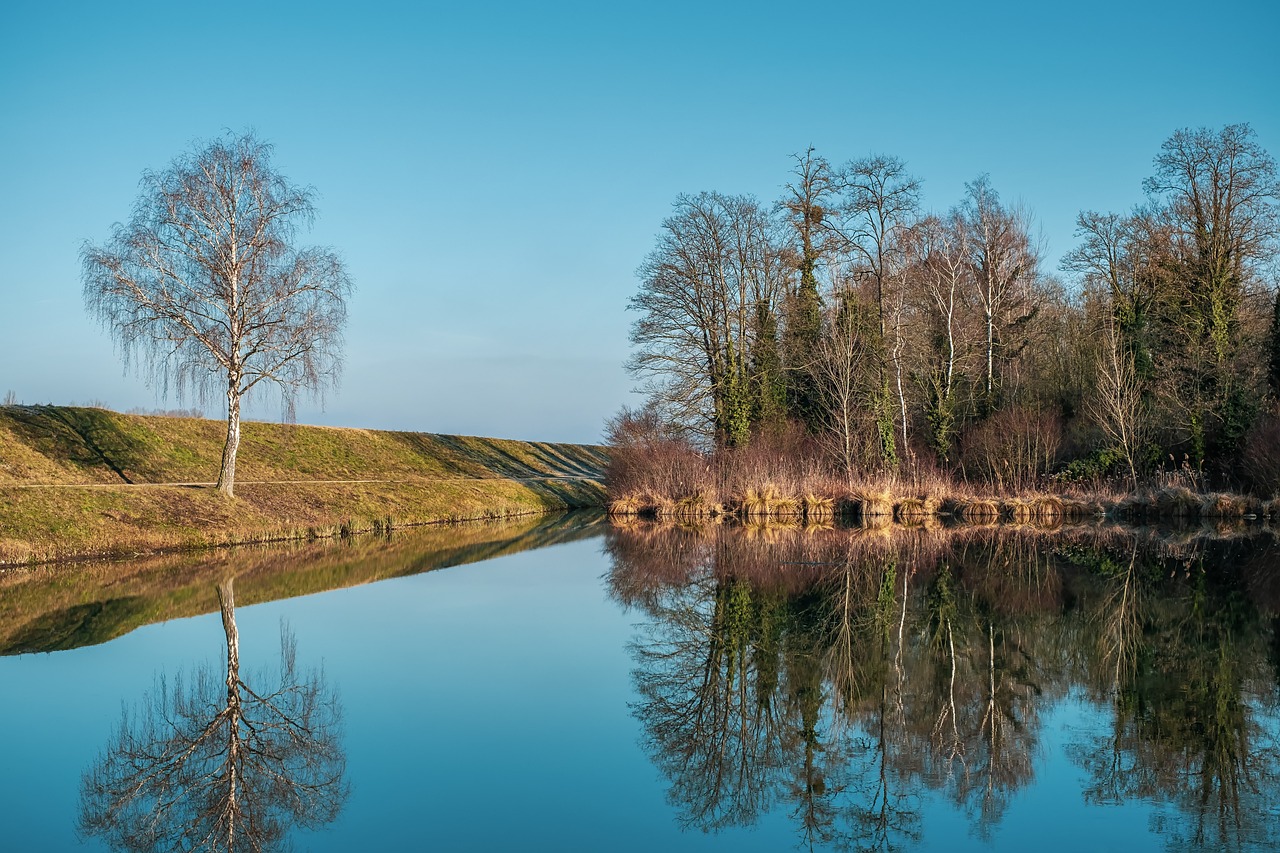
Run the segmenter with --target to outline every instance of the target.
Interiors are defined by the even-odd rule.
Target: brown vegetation
[[[763,437],[744,448],[699,451],[691,442],[669,434],[659,437],[645,431],[642,417],[625,416],[615,420],[611,437],[615,445],[605,474],[611,516],[659,519],[795,519],[812,524],[839,520],[877,527],[893,524],[920,524],[939,517],[970,525],[1016,524],[1048,529],[1109,518],[1136,523],[1161,521],[1182,522],[1204,519],[1260,520],[1280,513],[1280,503],[1232,493],[1205,491],[1201,479],[1181,471],[1164,478],[1164,484],[1128,492],[1082,487],[1024,475],[994,477],[979,489],[958,477],[927,469],[913,475],[902,473],[865,475],[850,485],[842,476],[824,467],[822,446],[791,433]]]

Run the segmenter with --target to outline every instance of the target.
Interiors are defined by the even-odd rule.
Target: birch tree
[[[148,380],[182,396],[191,391],[202,399],[224,393],[227,407],[227,431],[216,488],[228,496],[233,496],[242,399],[264,382],[278,391],[289,416],[302,389],[318,394],[336,382],[341,364],[342,333],[352,284],[339,257],[328,248],[294,246],[299,230],[311,223],[315,214],[312,190],[292,184],[271,165],[271,146],[248,133],[216,139],[176,159],[163,172],[146,171],[129,223],[117,224],[105,245],[86,244],[82,252],[82,276],[86,309],[109,331],[128,365],[136,362]]]
[[[865,386],[868,377],[864,367],[870,340],[874,340],[868,321],[851,293],[846,292],[840,304],[832,310],[819,344],[814,373],[822,393],[822,435],[845,476],[849,489],[853,488],[854,480],[864,454],[864,442],[862,435],[871,396]]]
[[[961,208],[966,227],[972,272],[973,294],[982,318],[984,367],[982,403],[985,415],[995,408],[1005,362],[1018,352],[1016,332],[1034,317],[1036,309],[1031,296],[1038,274],[1039,258],[1030,235],[1030,215],[1020,207],[1009,208],[1003,205],[986,174],[967,185],[967,196]]]
[[[876,404],[884,443],[883,454],[887,463],[894,464],[897,458],[893,425],[898,420],[903,453],[909,453],[907,405],[903,381],[903,332],[905,300],[902,278],[907,262],[905,235],[918,214],[920,181],[909,174],[903,161],[895,157],[875,155],[848,163],[841,171],[842,213],[839,229],[855,270],[873,285],[878,318],[879,354],[876,364],[879,374],[880,398]],[[895,419],[890,399],[896,392],[899,412]]]
[[[948,218],[929,216],[913,230],[915,263],[913,269],[932,339],[930,362],[922,372],[926,390],[925,416],[930,430],[929,442],[941,460],[949,458],[959,415],[957,389],[962,358],[962,330],[965,294],[972,290],[966,229],[959,211],[953,211]]]
[[[1113,316],[1104,317],[1101,332],[1102,344],[1097,367],[1097,392],[1090,404],[1090,412],[1114,447],[1122,453],[1128,469],[1132,488],[1137,489],[1137,458],[1142,442],[1145,424],[1140,382],[1136,372],[1132,354],[1126,351],[1121,332]]]

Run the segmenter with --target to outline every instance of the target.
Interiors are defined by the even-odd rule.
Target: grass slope
[[[227,500],[207,486],[218,470],[225,428],[221,421],[128,415],[100,409],[44,406],[0,406],[0,565],[292,538],[311,538],[355,531],[449,520],[502,517],[604,503],[599,479],[606,458],[601,447],[402,432],[361,430],[250,422],[243,424],[235,500]]]

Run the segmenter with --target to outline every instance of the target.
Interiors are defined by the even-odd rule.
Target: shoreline
[[[721,498],[705,491],[674,497],[646,492],[610,496],[608,510],[610,517],[670,521],[730,520],[742,523],[791,520],[809,523],[851,522],[869,527],[947,522],[970,525],[1029,524],[1045,527],[1094,521],[1139,524],[1170,521],[1265,521],[1280,518],[1280,498],[1266,501],[1253,496],[1222,492],[1194,492],[1186,488],[1141,489],[1125,494],[1031,492],[1017,495],[942,494],[926,489],[879,487],[842,492],[790,494],[770,485],[744,489],[742,494]]]

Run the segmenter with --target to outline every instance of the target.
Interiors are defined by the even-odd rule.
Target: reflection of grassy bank
[[[592,536],[599,532],[600,515],[577,513],[496,521],[442,525],[395,533],[392,537],[362,537],[174,555],[121,562],[11,569],[0,574],[0,654],[61,650],[104,642],[143,625],[215,611],[219,608],[214,588],[223,577],[235,575],[237,601],[242,606],[409,575]]]
[[[44,406],[0,407],[0,564],[100,555],[122,555],[213,545],[328,536],[349,532],[449,520],[496,518],[602,504],[603,492],[597,481],[605,458],[602,448],[467,437],[259,423],[245,423],[235,500],[226,500],[209,488],[192,485],[212,479],[218,468],[225,426],[203,419],[130,416],[104,410]]]

